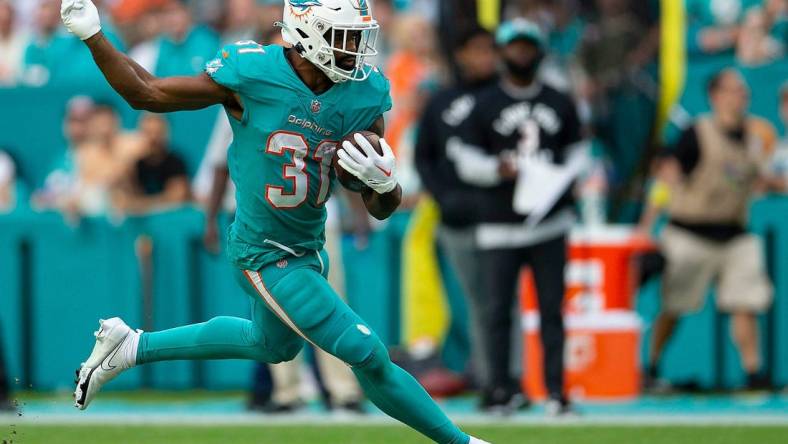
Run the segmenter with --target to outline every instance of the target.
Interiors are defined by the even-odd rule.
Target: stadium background
[[[0,214],[0,324],[12,391],[48,393],[69,390],[77,359],[85,354],[98,317],[121,313],[129,324],[151,331],[204,320],[216,315],[246,316],[247,302],[231,278],[230,267],[224,258],[206,253],[201,243],[205,215],[197,204],[155,214],[118,219],[102,216],[82,218],[78,225],[70,224],[58,211],[40,211],[29,200],[64,153],[63,122],[67,101],[82,94],[117,107],[125,130],[135,129],[138,115],[111,90],[93,64],[86,47],[60,29],[48,43],[32,38],[18,79],[0,87],[0,147],[17,161],[16,203]],[[642,71],[654,81],[655,89],[617,95],[612,140],[623,141],[624,147],[605,146],[602,140],[594,140],[595,152],[608,171],[608,223],[635,224],[646,193],[648,164],[657,147],[675,140],[681,116],[706,112],[705,83],[710,74],[725,66],[739,66],[752,87],[752,113],[767,118],[784,138],[787,131],[778,113],[778,91],[788,72],[788,58],[784,56],[756,66],[738,65],[732,50],[709,56],[693,46],[695,31],[716,21],[714,4],[739,4],[741,21],[747,8],[763,3],[756,0],[667,0],[638,3],[638,14],[661,29],[659,55],[644,65]],[[371,233],[368,247],[360,251],[349,233],[343,240],[348,301],[390,346],[405,345],[412,339],[406,322],[411,316],[404,291],[414,265],[403,260],[413,239],[410,211],[403,211]],[[726,318],[716,312],[710,299],[702,311],[684,321],[664,360],[665,377],[674,380],[696,380],[703,389],[732,389],[741,386],[743,375],[727,331]],[[773,195],[754,204],[751,226],[766,239],[769,272],[775,285],[775,303],[761,323],[766,370],[776,387],[788,383],[788,198]],[[415,69],[429,69],[440,63],[437,51],[403,62],[401,52],[416,51],[394,37],[394,28],[420,14],[431,19],[442,41],[454,20],[474,18],[492,30],[503,16],[534,8],[541,2],[493,0],[435,2],[399,0],[391,2],[392,14],[382,31],[391,34],[392,58],[379,60],[388,74],[398,77]],[[248,389],[253,365],[247,362],[159,363],[130,372],[111,385],[111,390],[150,389]],[[188,1],[197,24],[186,45],[174,45],[162,36],[150,36],[150,41],[161,42],[157,75],[184,75],[199,72],[223,41],[234,38],[232,30],[218,28],[222,2]],[[173,148],[184,160],[191,178],[196,174],[220,109],[216,107],[196,112],[169,114]],[[569,56],[579,48],[585,26],[594,18],[594,2],[570,2],[576,15],[564,34],[551,39],[551,53]],[[124,32],[134,34],[136,7],[146,6],[144,1],[104,2],[116,9],[104,19],[105,30],[122,43]],[[658,280],[651,280],[634,295],[634,309],[643,321],[640,354],[645,357],[650,322],[658,309]],[[135,241],[142,233],[154,240],[152,274],[144,273],[135,254]],[[462,370],[468,347],[460,344],[446,349],[443,358],[449,369]],[[434,303],[420,316],[439,320],[432,330],[444,338],[447,314],[443,305]],[[260,22],[271,23],[281,6],[279,1],[258,1]],[[32,13],[20,16],[26,33],[35,35]],[[458,287],[449,273],[440,291],[456,293]],[[400,138],[405,146],[413,117],[402,124]],[[788,46],[788,25],[775,31],[783,46]],[[11,1],[29,12],[31,1]],[[230,217],[222,215],[223,227]],[[393,60],[402,65],[387,66]]]

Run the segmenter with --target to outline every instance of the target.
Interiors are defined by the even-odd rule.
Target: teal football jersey
[[[325,206],[336,180],[331,164],[338,140],[351,132],[367,129],[385,112],[391,108],[388,80],[376,69],[365,81],[350,81],[336,84],[324,93],[316,95],[302,82],[286,59],[284,47],[275,45],[265,46],[249,41],[225,46],[214,60],[206,64],[206,72],[218,83],[237,93],[245,110],[241,121],[229,116],[235,138],[227,153],[230,175],[236,186],[237,207],[235,220],[228,231],[228,254],[234,264],[244,269],[257,270],[271,262],[292,254],[299,255],[322,249],[324,242]]]

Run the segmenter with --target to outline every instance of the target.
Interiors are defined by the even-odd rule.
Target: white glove
[[[61,18],[68,31],[80,38],[81,40],[85,40],[97,34],[101,29],[99,14],[97,9],[91,0],[62,0],[61,7]]]
[[[385,194],[397,187],[396,166],[396,160],[390,147],[384,138],[378,139],[384,155],[378,154],[367,139],[357,132],[354,137],[361,150],[348,141],[344,142],[341,149],[337,150],[338,162],[340,166],[363,182],[367,186],[380,194]]]

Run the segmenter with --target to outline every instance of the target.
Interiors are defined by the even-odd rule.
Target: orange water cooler
[[[618,400],[636,397],[640,389],[640,373],[639,352],[642,322],[632,308],[637,279],[634,258],[636,254],[654,248],[647,240],[633,234],[631,228],[622,226],[604,226],[597,228],[584,228],[573,230],[570,240],[567,269],[565,274],[567,287],[564,306],[566,338],[565,345],[565,378],[566,394],[575,399]],[[546,395],[542,368],[543,356],[539,332],[538,304],[531,275],[527,271],[522,274],[521,300],[524,340],[523,387],[532,399],[543,399]]]

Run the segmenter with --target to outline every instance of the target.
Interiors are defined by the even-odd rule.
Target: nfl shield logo
[[[283,269],[287,267],[288,265],[288,261],[285,259],[280,259],[276,264],[277,267],[281,269]]]
[[[311,102],[311,112],[314,114],[319,113],[321,109],[321,102],[316,99]]]

